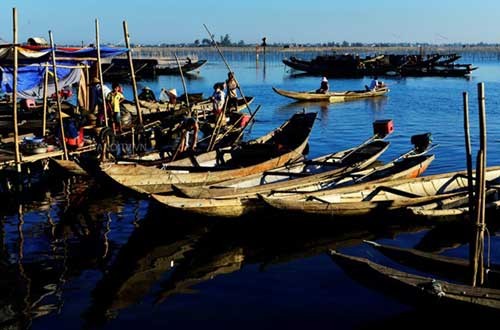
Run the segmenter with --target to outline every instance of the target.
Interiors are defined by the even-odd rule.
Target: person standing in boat
[[[217,83],[213,85],[214,91],[214,93],[213,93],[211,98],[213,106],[213,112],[217,119],[222,112],[223,112],[225,99],[224,87],[224,83]]]
[[[234,76],[234,72],[229,72],[228,75],[228,79],[226,80],[227,94],[227,105],[226,109],[230,111],[235,111],[237,110],[238,100],[237,90],[239,86]]]
[[[120,104],[125,100],[124,96],[121,91],[122,91],[121,86],[117,83],[113,83],[112,87],[112,91],[107,95],[107,100],[111,106],[111,110],[113,114],[113,131],[121,133],[122,129],[121,124],[121,113]]]
[[[176,128],[180,130],[180,138],[179,143],[173,156],[172,161],[178,158],[182,154],[189,150],[195,151],[197,145],[198,139],[199,126],[197,120],[192,117],[188,117],[183,120],[178,128]]]
[[[321,83],[320,88],[316,90],[316,93],[323,94],[325,94],[329,92],[329,83],[326,77],[323,77]]]

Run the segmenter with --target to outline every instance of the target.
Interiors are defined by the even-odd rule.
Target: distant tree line
[[[270,47],[282,47],[286,48],[295,47],[342,47],[346,48],[367,47],[420,47],[418,46],[427,47],[437,46],[450,47],[500,47],[500,43],[487,43],[483,42],[475,43],[445,43],[441,44],[421,42],[417,43],[405,42],[399,42],[395,43],[387,42],[375,42],[371,43],[361,42],[350,42],[345,40],[341,42],[335,42],[335,41],[320,43],[299,43],[293,42],[289,43],[279,42],[278,43],[266,42],[266,45]],[[163,43],[151,45],[145,44],[133,44],[132,47],[182,47],[208,47],[212,46],[212,40],[209,38],[195,39],[193,43]],[[216,40],[218,45],[223,46],[241,47],[250,46],[260,46],[260,43],[247,43],[243,40],[239,40],[238,42],[233,42],[230,34],[220,35],[217,39],[214,35],[214,40]]]

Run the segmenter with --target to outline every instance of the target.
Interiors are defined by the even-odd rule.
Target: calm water
[[[0,238],[0,329],[74,329],[99,327],[116,329],[153,328],[317,328],[400,327],[419,320],[426,321],[430,315],[407,304],[361,285],[351,279],[325,254],[329,247],[366,256],[387,264],[392,262],[360,243],[365,238],[409,247],[418,245],[423,249],[461,256],[468,250],[463,233],[452,226],[433,228],[418,227],[398,228],[380,228],[376,225],[341,228],[331,223],[296,219],[278,219],[275,214],[267,218],[236,221],[211,221],[187,218],[181,214],[171,213],[88,179],[78,178],[62,178],[52,173],[22,198],[11,198],[2,203]],[[462,91],[470,92],[472,147],[477,151],[477,82],[485,82],[488,123],[488,165],[500,165],[500,153],[497,147],[500,140],[500,64],[493,61],[473,62],[480,67],[471,78],[383,78],[392,90],[387,98],[336,104],[295,103],[274,93],[270,86],[293,90],[310,90],[319,87],[320,77],[290,76],[276,56],[269,58],[265,66],[251,55],[231,54],[229,60],[246,95],[257,96],[253,106],[263,105],[248,137],[256,137],[278,126],[294,113],[303,109],[318,112],[319,117],[310,139],[310,155],[315,156],[356,145],[372,136],[372,121],[379,119],[394,119],[395,131],[389,138],[392,146],[380,159],[387,161],[409,150],[411,135],[430,132],[439,147],[435,149],[436,159],[426,173],[431,174],[465,168],[462,112]],[[213,57],[197,76],[188,76],[187,87],[190,92],[203,92],[207,96],[211,94],[213,84],[226,78],[227,71],[221,61]],[[163,76],[156,80],[139,82],[139,87],[147,85],[158,93],[162,87],[182,90],[180,78]],[[333,90],[360,89],[370,81],[366,79],[338,79],[329,81]],[[498,262],[498,237],[492,237],[492,260]],[[125,92],[129,97],[132,91],[126,86]]]

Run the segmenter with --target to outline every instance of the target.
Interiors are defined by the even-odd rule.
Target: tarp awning
[[[52,48],[37,46],[17,46],[18,52],[19,63],[23,64],[36,63],[41,63],[49,61],[51,57]],[[56,58],[73,59],[78,62],[79,61],[89,60],[91,58],[97,58],[97,49],[93,47],[81,48],[62,48],[56,47]],[[13,61],[13,49],[11,45],[0,45],[0,65],[12,65]],[[101,46],[100,53],[102,58],[112,57],[120,55],[128,51],[128,48],[118,48],[106,46]]]

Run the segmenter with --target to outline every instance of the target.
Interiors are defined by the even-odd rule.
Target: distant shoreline
[[[308,52],[331,53],[363,53],[378,54],[401,53],[418,54],[422,50],[424,54],[437,53],[455,53],[459,54],[466,53],[492,53],[490,54],[500,53],[500,46],[436,46],[414,47],[395,46],[381,47],[370,47],[366,46],[360,47],[298,47],[269,46],[265,48],[267,53],[301,53]],[[135,54],[146,56],[157,56],[161,54],[178,52],[179,53],[206,53],[217,52],[216,48],[207,46],[201,47],[188,46],[184,47],[178,46],[163,46],[161,47],[138,47],[132,48]],[[263,53],[264,47],[248,46],[232,46],[230,47],[220,47],[221,51],[226,52],[249,52],[254,53],[257,51]]]

